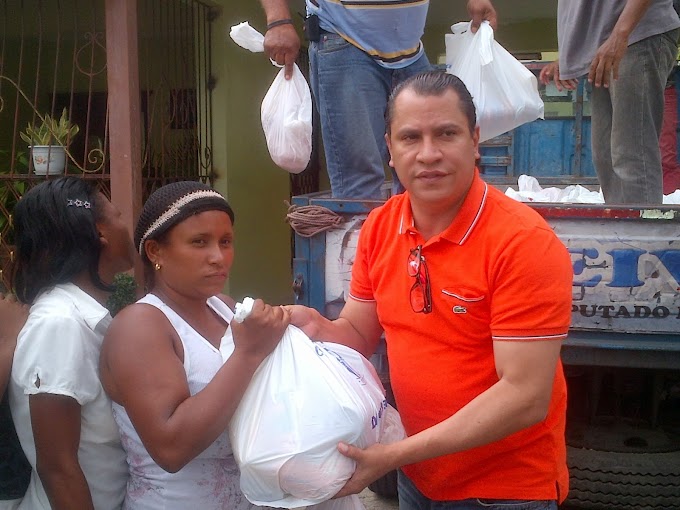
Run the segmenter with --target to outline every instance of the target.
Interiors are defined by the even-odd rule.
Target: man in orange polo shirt
[[[572,270],[567,250],[540,216],[524,204],[513,201],[480,179],[476,166],[479,135],[472,98],[462,82],[452,75],[436,71],[417,75],[398,86],[391,95],[386,116],[390,162],[407,190],[371,213],[362,227],[350,287],[350,296],[338,319],[330,322],[313,309],[291,306],[291,320],[312,338],[346,344],[370,357],[385,332],[392,387],[409,438],[391,445],[376,445],[365,450],[340,443],[340,451],[357,462],[357,470],[338,496],[358,492],[376,479],[399,466],[399,493],[401,510],[429,509],[456,510],[487,508],[556,509],[569,490],[564,437],[566,402],[566,387],[559,356],[570,322]]]

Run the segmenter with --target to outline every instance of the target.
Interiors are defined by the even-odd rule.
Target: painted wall
[[[227,290],[236,300],[246,296],[260,297],[271,303],[292,303],[291,276],[290,230],[285,220],[286,207],[283,202],[289,197],[289,175],[274,165],[269,158],[259,118],[260,103],[277,71],[263,55],[251,53],[237,46],[228,36],[229,27],[247,20],[255,28],[262,31],[266,21],[258,0],[218,0],[223,10],[213,25],[213,68],[217,83],[213,96],[214,155],[215,169],[220,177],[215,186],[227,196],[236,214],[236,257]],[[501,22],[497,38],[509,51],[530,51],[551,50],[556,47],[555,18],[532,17],[533,7],[526,5],[523,14],[518,17],[510,0],[499,0],[495,2]],[[423,41],[429,58],[434,63],[445,51],[444,36],[453,22],[467,19],[466,2],[433,0],[428,23]],[[292,12],[303,12],[303,0],[291,0]],[[553,10],[550,4],[536,11],[542,16]],[[322,176],[322,187],[328,188],[326,177]],[[300,29],[300,18],[294,14],[295,21]],[[557,0],[547,0],[556,6]]]
[[[292,303],[291,277],[290,230],[285,220],[286,208],[284,201],[289,199],[289,174],[272,163],[268,153],[260,120],[260,103],[278,71],[263,54],[255,54],[239,47],[229,37],[229,27],[248,20],[252,26],[262,32],[266,22],[258,0],[221,0],[222,12],[213,24],[213,70],[217,85],[213,93],[214,168],[219,176],[216,186],[228,199],[235,212],[235,261],[231,273],[227,291],[238,301],[245,296],[260,297],[270,304]]]

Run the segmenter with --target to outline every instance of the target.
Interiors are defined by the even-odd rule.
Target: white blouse
[[[130,468],[130,476],[124,506],[125,510],[247,510],[253,507],[241,492],[239,484],[240,473],[232,452],[227,430],[221,433],[213,443],[176,473],[169,473],[163,470],[150,456],[133,425],[124,407],[113,402],[114,415],[120,429]],[[176,331],[182,343],[184,354],[184,364],[190,394],[195,395],[209,383],[233,351],[234,347],[231,329],[227,327],[219,350],[196,331],[168,306],[153,294],[148,294],[139,301],[156,307],[163,312]],[[228,324],[234,315],[226,304],[217,297],[210,297],[206,303]]]
[[[42,293],[31,307],[28,320],[18,338],[9,387],[10,406],[16,430],[24,452],[33,469],[28,489],[19,510],[49,510],[51,506],[36,470],[36,452],[29,406],[29,395],[52,394],[72,397],[81,407],[81,429],[78,455],[81,468],[87,481],[96,510],[112,510],[121,508],[128,475],[127,465],[118,430],[112,414],[111,402],[102,387],[99,377],[99,359],[103,336],[111,321],[110,312],[93,298],[74,284],[61,284]]]

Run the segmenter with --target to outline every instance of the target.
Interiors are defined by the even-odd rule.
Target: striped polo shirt
[[[321,29],[338,34],[350,43],[373,57],[379,65],[388,68],[403,68],[417,60],[423,54],[423,47],[420,39],[424,32],[429,0],[306,0],[307,13],[318,15]]]

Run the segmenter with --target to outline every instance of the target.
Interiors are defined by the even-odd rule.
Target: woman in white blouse
[[[105,306],[114,275],[131,268],[135,257],[131,239],[118,209],[88,181],[72,176],[45,181],[29,191],[18,203],[13,214],[17,249],[13,285],[18,298],[31,306],[28,320],[18,337],[9,387],[10,407],[22,447],[32,467],[32,474],[28,490],[19,508],[29,510],[61,509],[96,510],[113,510],[121,507],[127,479],[127,467],[117,427],[112,416],[111,403],[99,380],[98,361],[103,336],[112,318]]]

